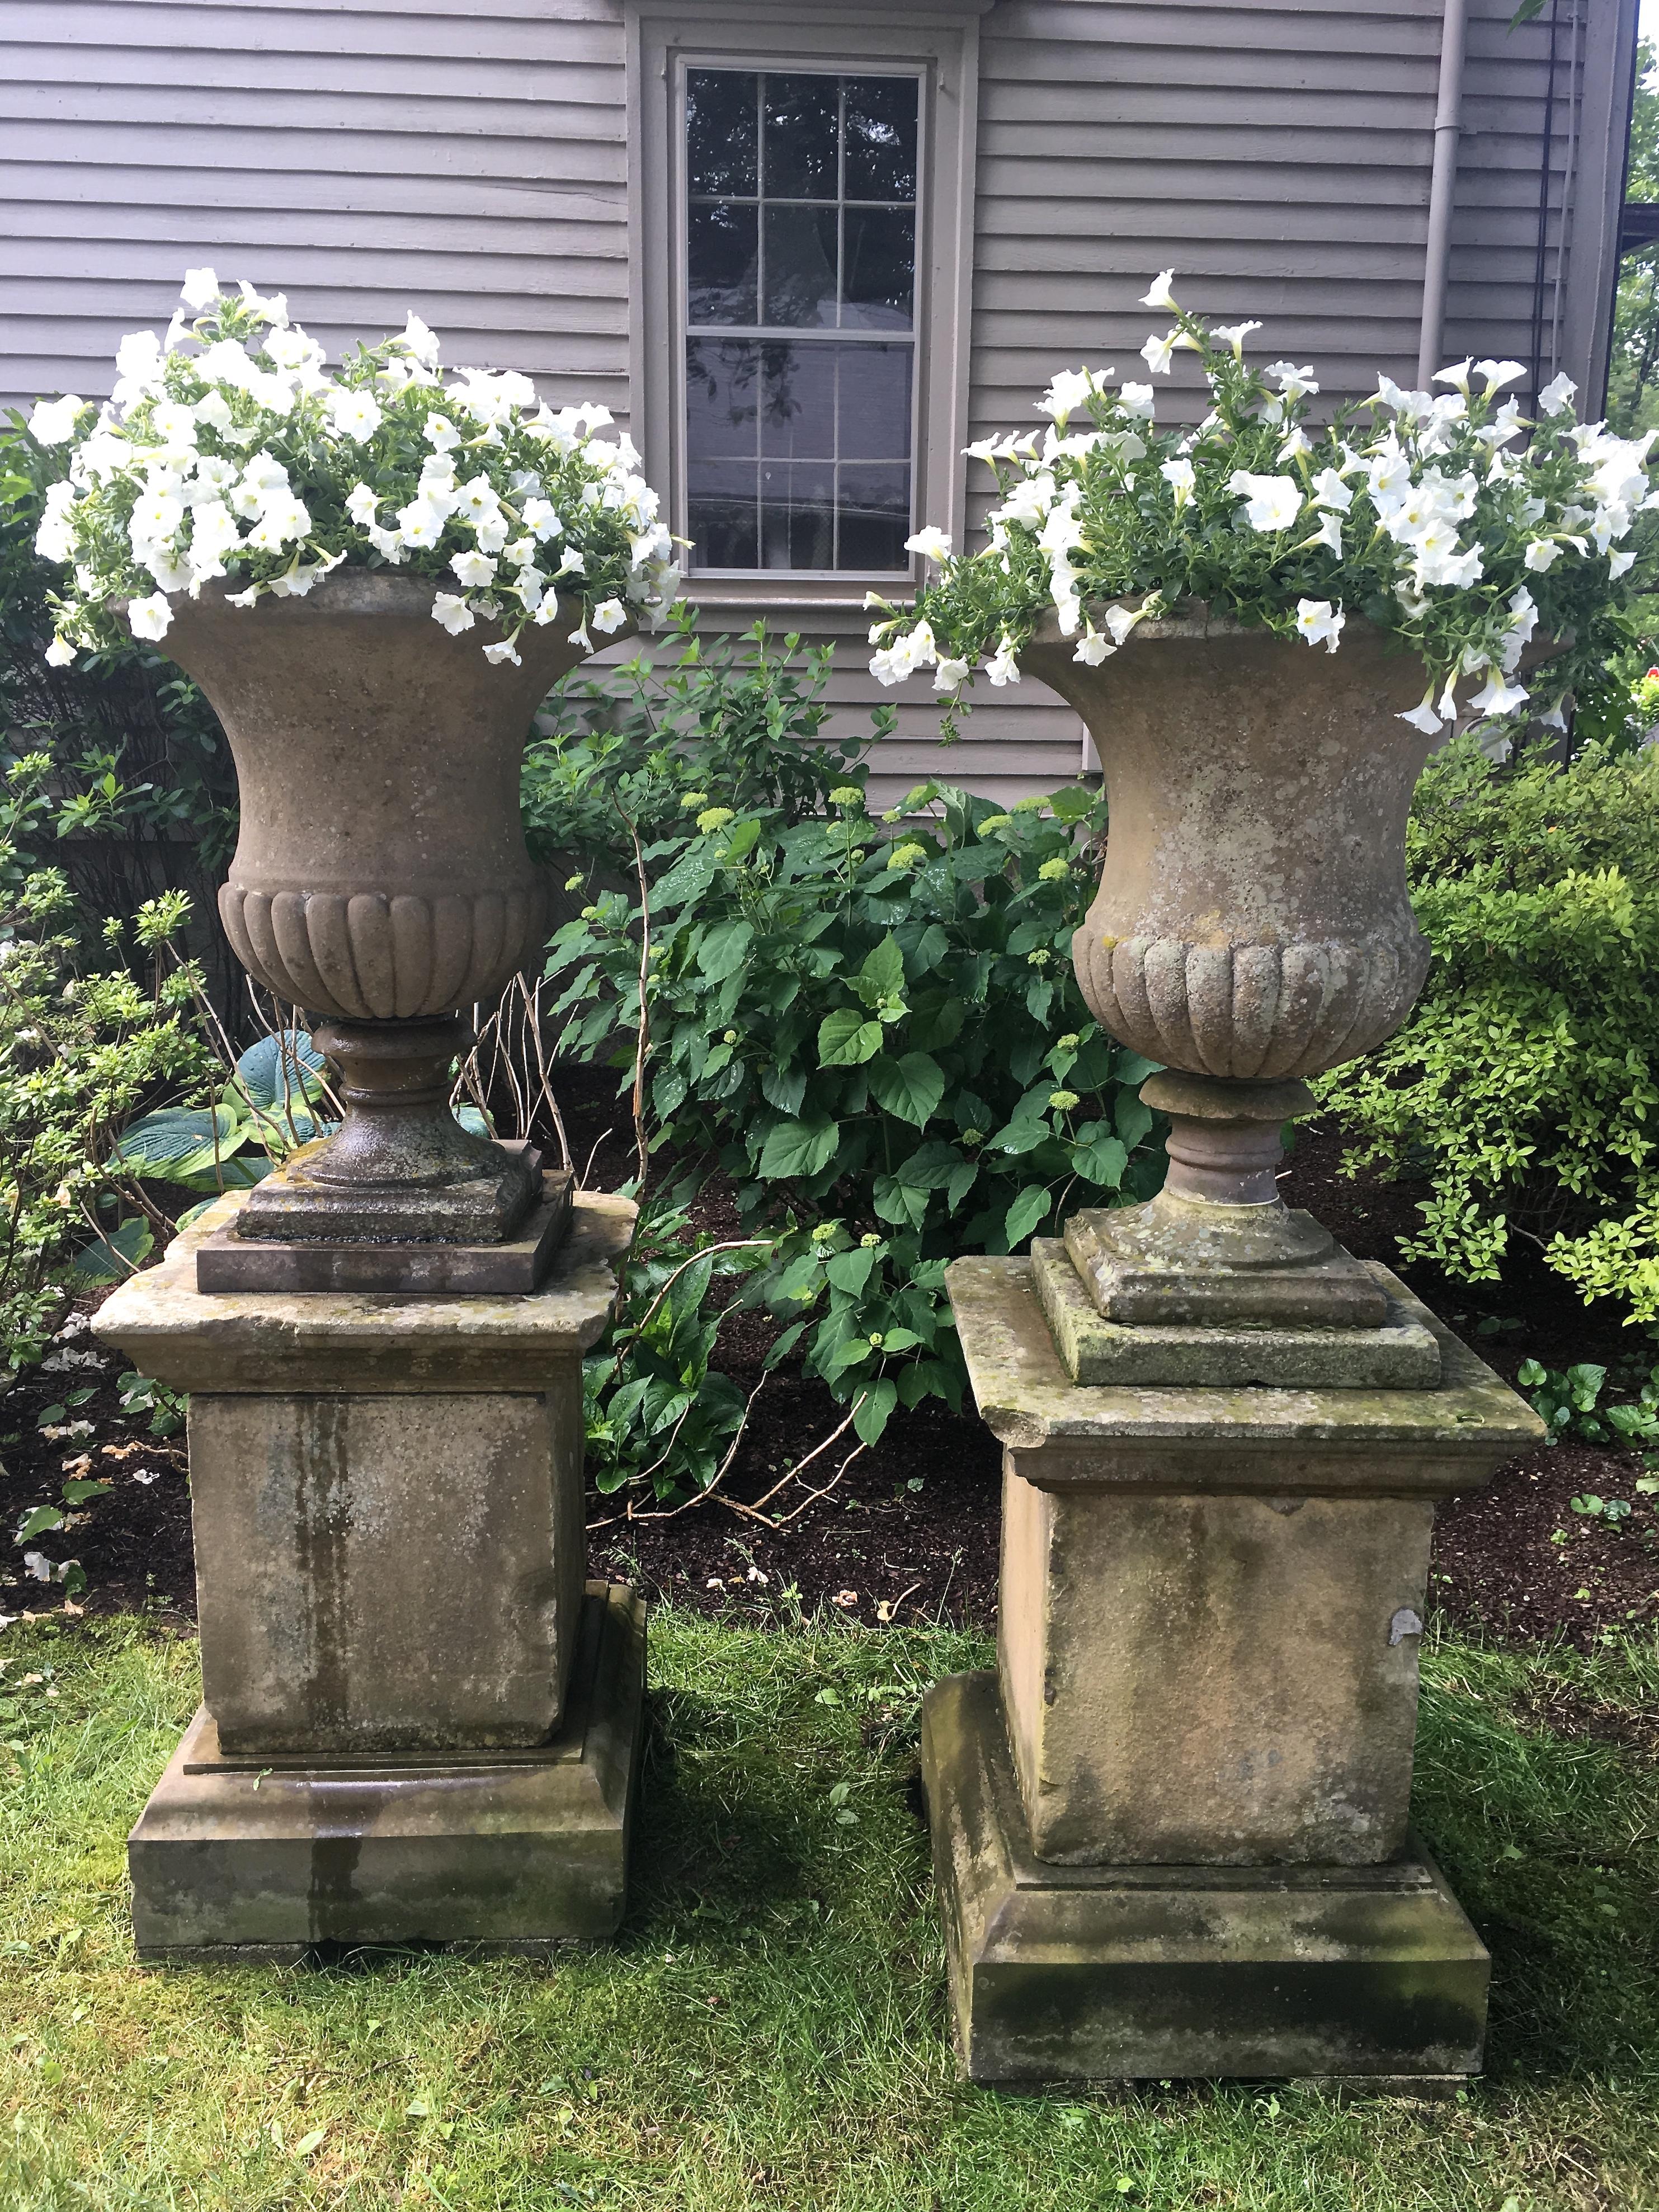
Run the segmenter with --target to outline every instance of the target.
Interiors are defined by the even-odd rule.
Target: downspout
[[[1443,0],[1437,98],[1436,109],[1417,384],[1426,390],[1441,359],[1462,119],[1462,84],[1466,43],[1467,0]]]

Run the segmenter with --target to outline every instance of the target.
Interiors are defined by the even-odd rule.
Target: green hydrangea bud
[[[1055,1111],[1066,1111],[1076,1107],[1079,1103],[1079,1095],[1060,1088],[1048,1095],[1048,1105]]]
[[[860,1248],[865,1249],[871,1249],[879,1244],[881,1239],[878,1234],[872,1232],[866,1232],[860,1237]]]
[[[736,1045],[739,1040],[739,1032],[733,1029],[729,1029],[723,1033],[723,1042],[729,1046]]]
[[[1010,814],[1004,812],[989,815],[983,818],[978,825],[978,834],[981,836],[992,831],[1012,826],[1012,818]]]
[[[912,868],[927,858],[926,848],[919,843],[907,841],[893,848],[889,854],[887,866],[890,870]]]
[[[707,808],[696,817],[696,829],[702,834],[710,834],[725,827],[735,818],[733,810],[716,806]]]
[[[1081,1041],[1078,1033],[1066,1033],[1056,1041],[1056,1048],[1061,1050],[1075,1050]]]
[[[1046,881],[1058,881],[1065,878],[1069,875],[1070,863],[1066,858],[1057,856],[1042,864],[1038,871],[1039,879]]]
[[[883,1334],[879,1332],[874,1332],[870,1334],[867,1340],[872,1347],[878,1349],[882,1347],[884,1341]]]
[[[832,1241],[837,1232],[837,1224],[832,1221],[817,1224],[811,1232],[811,1241],[818,1244]]]
[[[985,1133],[976,1128],[969,1127],[962,1132],[963,1143],[971,1146],[980,1145],[984,1141]]]
[[[832,789],[829,795],[830,803],[848,809],[861,807],[864,802],[864,793],[858,787],[842,786]]]
[[[680,803],[682,811],[692,811],[708,805],[709,795],[706,792],[696,791],[684,794]]]
[[[1052,957],[1052,953],[1048,949],[1039,947],[1028,954],[1028,963],[1038,969],[1048,964]]]
[[[584,878],[578,872],[567,879],[563,886],[565,891],[574,891],[582,887]]]

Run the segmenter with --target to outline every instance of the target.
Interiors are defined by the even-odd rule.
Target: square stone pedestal
[[[957,1261],[947,1281],[980,1412],[1005,1448],[1005,1502],[998,1674],[939,1685],[924,1707],[924,1769],[950,1943],[952,1998],[964,2065],[975,2080],[1048,2080],[1238,2074],[1441,2081],[1479,2066],[1487,1963],[1480,1942],[1408,1829],[1419,1648],[1434,1498],[1474,1487],[1543,1433],[1536,1417],[1384,1269],[1373,1270],[1392,1303],[1437,1340],[1443,1380],[1437,1389],[1079,1386],[1057,1350],[1027,1261]]]
[[[606,1327],[635,1215],[627,1200],[584,1194],[575,1200],[569,1237],[538,1293],[501,1297],[200,1291],[195,1266],[199,1245],[234,1218],[238,1193],[176,1240],[161,1267],[125,1283],[100,1311],[95,1328],[145,1372],[191,1395],[188,1424],[204,1707],[134,1834],[131,1850],[140,1946],[149,1951],[322,1941],[543,1942],[605,1932],[617,1920],[640,1702],[639,1621],[629,1595],[586,1588],[581,1359]]]

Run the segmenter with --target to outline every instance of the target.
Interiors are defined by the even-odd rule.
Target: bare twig
[[[648,1051],[649,1024],[648,984],[651,947],[651,919],[648,882],[644,867],[642,849],[635,823],[619,809],[633,844],[641,912],[641,945],[638,984],[639,1024],[635,1066],[632,1103],[638,1166],[637,1195],[643,1197],[649,1172],[649,1150],[644,1119],[644,1071]]]
[[[722,1495],[719,1501],[744,1517],[753,1520],[772,1530],[781,1529],[835,1490],[852,1464],[868,1447],[860,1441],[843,1461],[828,1483],[817,1489],[803,1485],[807,1491],[806,1498],[787,1512],[775,1516],[769,1516],[757,1509]],[[777,1494],[775,1489],[768,1497]]]
[[[613,1129],[608,1127],[596,1140],[590,1152],[581,1176],[578,1181],[577,1188],[583,1189],[589,1188],[588,1176],[592,1170],[594,1159],[604,1144],[614,1133]]]
[[[769,1378],[769,1372],[763,1372],[753,1392],[749,1396],[735,1434],[718,1469],[704,1488],[677,1506],[659,1510],[636,1511],[631,1504],[626,1509],[624,1518],[633,1522],[669,1521],[709,1501],[714,1496],[719,1485],[733,1463],[746,1430],[751,1411]]]

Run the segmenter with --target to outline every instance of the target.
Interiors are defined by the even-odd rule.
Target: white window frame
[[[914,527],[934,522],[961,544],[965,520],[965,471],[977,79],[977,21],[992,0],[932,0],[896,25],[892,10],[834,0],[681,0],[672,10],[657,0],[629,0],[631,428],[675,534],[688,536],[685,438],[685,272],[684,82],[692,68],[915,75],[921,88],[912,477]],[[735,612],[860,608],[869,587],[902,598],[921,579],[919,562],[908,570],[871,574],[801,570],[691,573],[684,591],[698,605]]]

